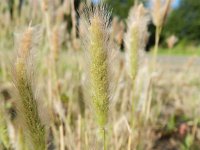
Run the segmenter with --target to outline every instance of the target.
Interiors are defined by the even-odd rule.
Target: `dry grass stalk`
[[[35,95],[33,88],[33,84],[32,70],[33,68],[31,60],[32,55],[32,50],[34,42],[34,32],[35,32],[34,28],[30,27],[28,27],[25,32],[24,32],[20,41],[19,47],[18,50],[18,55],[15,64],[15,79],[16,77],[15,85],[18,91],[19,97],[19,99],[17,103],[19,108],[19,113],[21,117],[20,119],[21,119],[20,125],[24,125],[24,131],[26,131],[26,141],[28,142],[29,146],[31,149],[44,150],[45,148],[45,134],[44,127],[41,122],[38,111],[38,108]]]
[[[58,75],[58,64],[60,49],[60,38],[58,25],[53,28],[52,35],[52,41],[51,50],[48,62],[50,66],[48,67],[49,79],[48,78],[49,85],[48,90],[49,96],[50,108],[54,111],[52,115],[59,115],[60,119],[64,120],[64,118],[65,118],[63,114],[65,110],[64,109],[60,100],[61,100],[59,88]]]
[[[53,66],[53,70],[55,68],[54,66],[55,62],[54,64],[55,59],[53,58],[54,56],[52,55],[56,54],[55,51],[57,51],[57,43],[56,34],[53,33],[52,40],[51,39],[51,19],[49,13],[49,5],[50,1],[48,0],[42,0],[42,7],[44,18],[44,23],[46,35],[46,39],[49,43],[53,43],[50,45],[48,43],[47,47],[49,51],[51,48],[50,57],[49,55],[47,62],[48,60],[48,65],[51,67],[48,67],[48,84],[47,82],[48,86],[48,104],[50,109],[52,110],[53,106],[53,94],[52,90],[53,92],[52,78],[53,74],[52,76],[54,70],[52,72],[52,68]]]
[[[59,42],[60,44],[59,37],[59,32],[58,27],[54,27],[52,34],[52,57],[55,62],[59,61],[58,60],[59,54],[60,45]]]
[[[72,37],[73,39],[71,40],[76,40],[76,33],[77,35],[76,30],[77,23],[76,18],[76,12],[74,4],[75,3],[74,0],[71,0],[71,6],[72,10],[71,11],[72,25]]]
[[[48,13],[49,7],[49,0],[42,0],[42,12],[43,10],[45,21],[44,19],[45,23],[46,31],[47,38],[50,42],[51,29],[50,31],[50,18]]]

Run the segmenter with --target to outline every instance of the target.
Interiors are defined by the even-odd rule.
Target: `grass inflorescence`
[[[82,19],[88,19],[86,23],[86,28],[88,28],[89,35],[88,39],[86,43],[88,45],[87,50],[89,55],[90,61],[89,65],[90,85],[92,101],[93,108],[96,114],[96,118],[97,124],[98,124],[104,140],[104,149],[106,149],[105,142],[106,144],[106,138],[105,140],[106,132],[106,125],[108,121],[108,115],[110,99],[109,86],[109,78],[108,57],[109,37],[108,33],[109,21],[110,16],[106,9],[106,7],[102,4],[99,6],[97,6],[93,8],[87,8],[87,9],[82,16]],[[84,18],[84,17],[88,17],[89,18]]]
[[[44,150],[45,148],[45,131],[44,127],[41,122],[41,120],[39,116],[37,102],[36,103],[36,98],[33,87],[33,77],[31,73],[33,71],[32,64],[31,60],[34,40],[34,30],[32,27],[28,27],[22,35],[21,42],[20,40],[18,51],[18,55],[15,64],[15,85],[17,89],[19,96],[18,105],[19,109],[19,113],[21,117],[21,123],[25,127],[23,131],[28,138],[26,140],[29,145],[30,143],[29,147],[32,147],[32,149]]]

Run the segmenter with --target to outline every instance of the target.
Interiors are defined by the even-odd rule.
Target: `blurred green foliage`
[[[134,0],[106,0],[106,1],[110,7],[111,6],[112,6],[113,14],[118,16],[118,17],[122,19],[127,17],[129,10],[133,5],[134,4]]]
[[[180,42],[180,43],[171,49],[170,49],[163,47],[162,48],[160,47],[158,52],[160,56],[161,55],[178,56],[200,56],[200,47],[196,46],[192,44],[188,44],[189,42],[187,41],[187,46],[183,46],[186,45],[182,43],[185,43],[185,40],[181,41]]]
[[[165,36],[170,36],[168,35],[175,34],[179,39],[183,40],[182,39],[195,43],[200,42],[200,0],[181,0],[179,7],[172,11],[169,17],[165,27],[164,32]]]
[[[118,16],[120,19],[124,19],[127,18],[130,8],[131,8],[136,0],[106,0],[105,1],[108,5],[109,6],[112,8],[113,14],[114,15]],[[139,2],[143,2],[146,0],[137,0]]]

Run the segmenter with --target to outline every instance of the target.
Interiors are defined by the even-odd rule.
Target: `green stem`
[[[152,67],[152,71],[154,71],[155,70],[157,57],[159,43],[160,39],[160,35],[162,30],[162,27],[156,26],[156,34],[155,41],[155,45],[153,53],[153,58]]]

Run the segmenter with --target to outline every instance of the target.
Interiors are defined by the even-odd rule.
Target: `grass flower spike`
[[[108,119],[109,103],[109,80],[108,59],[108,46],[109,44],[108,29],[110,14],[106,11],[106,7],[101,5],[90,9],[90,8],[85,11],[81,17],[84,22],[85,20],[86,25],[85,28],[89,27],[88,28],[88,30],[86,28],[86,33],[88,32],[89,36],[85,43],[88,47],[88,51],[90,60],[89,68],[90,80],[90,87],[91,91],[90,91],[92,99],[94,110],[96,112],[96,116],[97,122],[103,134],[104,140],[104,149],[106,149],[105,142],[105,127],[107,123]]]
[[[27,27],[29,28],[23,33],[21,38],[20,41],[18,49],[18,55],[15,64],[15,72],[16,78],[15,85],[18,91],[19,97],[19,99],[17,103],[19,108],[19,114],[21,117],[21,124],[23,124],[24,128],[25,126],[24,131],[26,131],[26,136],[27,136],[26,140],[29,145],[29,147],[33,149],[34,150],[44,150],[45,148],[45,132],[39,116],[37,104],[35,94],[33,88],[33,77],[32,70],[33,68],[31,59],[33,54],[32,53],[34,42],[35,29],[31,27]]]
[[[140,50],[143,50],[145,46],[149,35],[147,26],[149,21],[149,17],[147,16],[147,12],[141,3],[139,6],[135,6],[130,12],[128,20],[128,30],[125,39],[126,43],[128,66],[130,67],[128,67],[130,71],[129,73],[134,83],[137,73],[138,69],[139,57]]]
[[[166,18],[170,7],[171,1],[172,0],[165,0],[165,3],[163,4],[162,0],[153,0],[152,16],[154,25],[158,27],[161,27],[163,24]]]
[[[135,103],[136,103],[134,98],[135,94],[135,82],[138,71],[140,59],[139,57],[142,50],[144,50],[149,35],[147,25],[149,21],[149,18],[145,9],[142,4],[141,5],[135,6],[133,8],[130,12],[128,20],[128,28],[127,33],[125,39],[126,43],[127,55],[127,69],[131,78],[132,82],[132,89],[133,93],[132,98],[132,111],[133,115],[135,112]],[[131,119],[131,123],[134,127],[134,119],[135,119],[134,115],[133,116]]]

